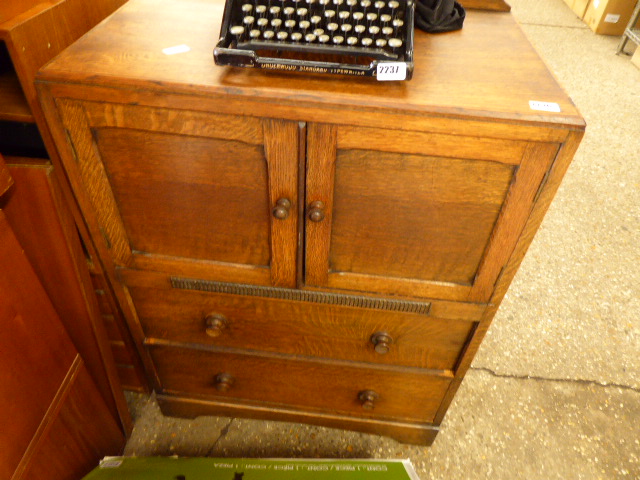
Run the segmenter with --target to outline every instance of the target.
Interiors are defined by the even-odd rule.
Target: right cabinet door
[[[307,131],[305,250],[305,285],[315,287],[367,291],[410,296],[441,298],[460,301],[487,302],[502,268],[512,251],[532,208],[536,195],[559,148],[559,144],[522,141],[336,125],[310,124]]]

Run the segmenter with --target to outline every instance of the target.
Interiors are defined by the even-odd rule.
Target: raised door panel
[[[74,178],[75,173],[88,205],[82,207],[92,209],[117,265],[195,276],[280,286],[295,286],[297,249],[298,125],[293,122],[133,106],[59,100],[58,104],[76,154],[75,164],[66,166]],[[276,218],[272,212],[282,198],[290,201],[286,218]]]
[[[504,140],[411,132],[397,133],[378,129],[321,125],[310,125],[308,129],[306,249],[306,284],[310,286],[378,291],[394,294],[486,302],[502,266],[510,253],[529,213],[536,193],[558,148],[556,144],[534,144]]]

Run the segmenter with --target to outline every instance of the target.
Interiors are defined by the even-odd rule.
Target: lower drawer
[[[450,378],[430,375],[423,373],[361,367],[343,362],[319,362],[257,355],[220,353],[180,347],[152,346],[150,351],[158,372],[163,391],[184,396],[195,395],[265,405],[281,406],[361,417],[399,419],[423,422],[432,422],[450,383]]]
[[[226,347],[372,363],[389,364],[441,370],[453,370],[474,325],[472,321],[442,319],[430,315],[289,300],[183,290],[129,287],[130,294],[147,338]],[[216,328],[207,327],[207,321],[216,322]]]

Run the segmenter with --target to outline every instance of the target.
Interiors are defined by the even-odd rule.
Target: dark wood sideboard
[[[298,421],[388,435],[405,442],[430,444],[582,138],[585,125],[578,111],[541,61],[509,12],[469,11],[464,30],[438,36],[415,32],[415,74],[410,82],[386,83],[372,80],[215,67],[212,57],[223,9],[221,1],[132,0],[41,70],[37,83],[45,113],[82,214],[165,414],[184,416],[218,414]],[[555,103],[558,112],[533,110],[529,101]],[[163,48],[185,44],[190,51],[166,56]]]

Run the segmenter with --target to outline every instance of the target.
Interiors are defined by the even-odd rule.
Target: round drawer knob
[[[235,378],[231,374],[225,373],[221,373],[216,375],[214,383],[216,389],[220,392],[225,392],[229,391],[235,382]]]
[[[214,338],[220,336],[224,330],[228,327],[228,319],[224,315],[216,313],[212,313],[205,317],[205,331],[207,335]]]
[[[393,338],[389,334],[385,332],[376,332],[371,336],[370,340],[373,345],[376,352],[383,355],[388,353],[393,342]]]
[[[379,395],[375,391],[371,390],[362,391],[358,394],[358,398],[362,406],[366,410],[373,410],[375,407],[375,402],[379,399]]]
[[[276,203],[276,205],[273,210],[273,215],[276,219],[283,220],[289,216],[289,212],[291,207],[291,202],[286,198],[280,198]]]
[[[322,201],[313,201],[309,206],[308,213],[308,217],[311,221],[316,222],[321,222],[325,218],[324,207],[325,207]]]

